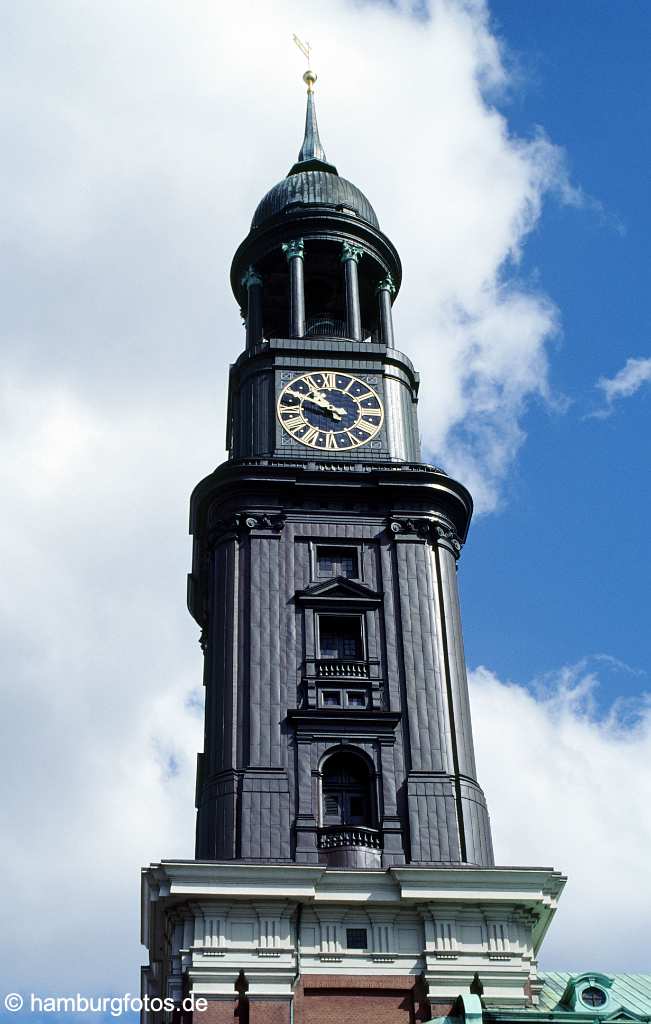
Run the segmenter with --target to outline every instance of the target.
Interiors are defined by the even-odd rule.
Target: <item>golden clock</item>
[[[327,451],[346,451],[365,445],[377,435],[383,423],[384,411],[381,399],[375,390],[363,380],[350,374],[329,370],[315,370],[294,378],[284,387],[279,396],[277,406],[278,419],[283,428],[292,438],[306,446]]]

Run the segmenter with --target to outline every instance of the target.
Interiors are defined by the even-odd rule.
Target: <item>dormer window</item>
[[[318,577],[323,578],[342,577],[355,579],[358,575],[358,554],[356,549],[351,547],[318,546],[316,557]]]
[[[582,990],[580,994],[581,1003],[591,1008],[598,1008],[604,1006],[607,998],[606,994],[602,989],[592,985]]]
[[[612,993],[613,977],[600,973],[592,972],[570,976],[560,1001],[559,1006],[576,1014],[581,1014],[587,1017],[596,1013],[600,1016],[605,1014],[612,1017],[615,1004]]]

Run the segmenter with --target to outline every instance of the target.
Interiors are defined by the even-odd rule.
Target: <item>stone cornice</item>
[[[346,899],[353,890],[365,899],[372,898],[371,893],[382,889],[381,899],[408,901],[415,904],[433,901],[473,904],[517,903],[554,909],[566,882],[562,874],[550,868],[496,868],[395,866],[384,870],[347,870],[305,865],[235,863],[206,861],[162,861],[143,869],[143,892],[156,893],[155,898],[192,895],[198,897],[232,896],[297,898],[301,900],[341,900],[344,893]]]

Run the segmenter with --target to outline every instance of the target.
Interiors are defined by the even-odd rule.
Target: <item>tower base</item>
[[[184,1021],[232,1024],[236,1012],[240,1023],[271,1024],[348,1024],[414,1022],[459,1015],[459,1006],[471,1010],[472,994],[481,994],[484,1006],[523,1008],[537,1005],[538,983],[536,957],[566,880],[560,873],[546,868],[393,867],[386,870],[350,870],[298,865],[236,864],[194,861],[164,861],[142,870],[142,940],[151,958],[142,973],[143,997],[171,1000],[180,1011],[185,1000]],[[144,1011],[145,1024],[162,1019],[159,1014]]]

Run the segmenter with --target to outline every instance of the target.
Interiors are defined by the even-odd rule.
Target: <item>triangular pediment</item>
[[[317,582],[296,594],[297,600],[301,602],[311,602],[338,603],[343,602],[370,605],[379,604],[382,598],[381,594],[364,584],[344,577],[335,577],[330,579]]]

